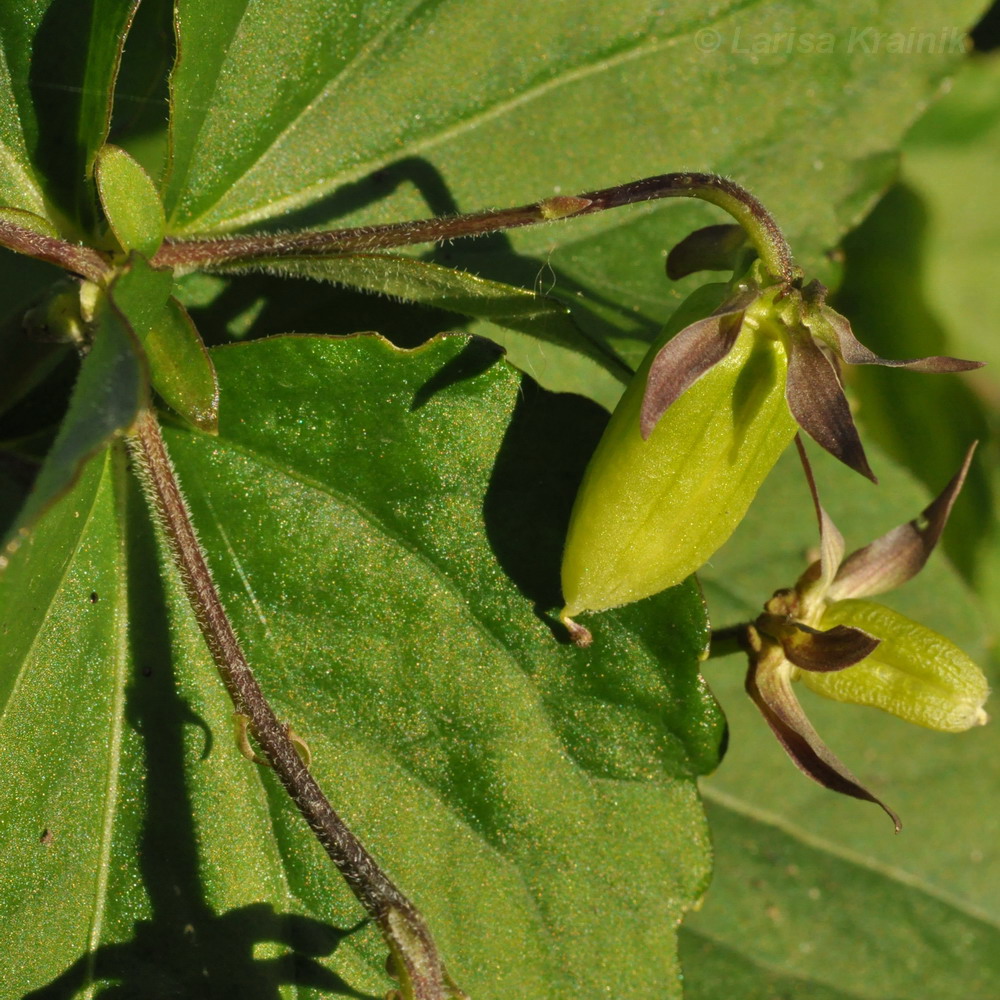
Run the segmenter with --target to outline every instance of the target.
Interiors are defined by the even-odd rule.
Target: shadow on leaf
[[[522,390],[495,463],[484,505],[484,518],[488,538],[500,564],[526,598],[532,602],[536,613],[557,630],[559,639],[566,639],[565,630],[546,613],[562,605],[560,574],[563,545],[572,505],[585,468],[609,417],[604,409],[581,396],[547,392],[525,375],[521,384]]]
[[[318,990],[328,995],[370,1000],[317,960],[331,955],[342,940],[366,924],[340,929],[303,915],[277,913],[269,903],[255,903],[218,914],[206,903],[200,882],[195,830],[184,775],[183,727],[186,723],[208,728],[176,691],[170,657],[170,638],[164,613],[165,602],[152,532],[137,486],[131,484],[128,503],[130,637],[137,671],[127,691],[126,720],[143,737],[146,784],[149,790],[140,850],[140,866],[153,917],[136,921],[130,941],[104,944],[82,956],[52,982],[26,996],[24,1000],[68,1000],[93,982],[104,983],[93,995],[101,1000],[157,1000],[161,998],[279,1000],[288,984]],[[268,958],[254,957],[259,945],[271,943],[286,947],[287,953]]]
[[[461,330],[466,324],[460,314],[342,287],[322,289],[311,280],[255,274],[225,277],[225,287],[195,303],[196,295],[185,302],[208,344],[225,343],[222,331],[242,340],[294,331],[342,335],[375,330],[402,348],[416,347],[440,332]],[[621,331],[588,307],[597,305],[603,314],[618,314],[624,326],[631,329],[639,322],[643,329],[632,334],[650,339],[658,332],[659,323],[643,319],[575,281],[551,262],[516,252],[507,234],[500,232],[428,247],[418,259],[523,288],[536,288],[544,274],[546,287],[559,289],[558,301],[569,309],[583,343],[604,356],[606,364],[623,374],[627,371],[612,344]],[[406,157],[381,167],[355,182],[343,186],[319,202],[273,221],[261,230],[328,229],[383,200],[404,184],[414,186],[424,199],[430,216],[448,216],[483,206],[458,206],[437,166],[419,157]],[[530,317],[507,317],[501,324],[535,337],[541,329]]]

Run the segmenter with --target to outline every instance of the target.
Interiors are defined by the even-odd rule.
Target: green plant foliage
[[[198,333],[184,308],[177,299],[171,297],[142,344],[151,365],[153,384],[164,400],[174,411],[194,425],[210,432],[217,426],[218,386],[213,364]]]
[[[862,215],[892,175],[898,142],[961,52],[874,53],[857,36],[939,26],[939,8],[923,0],[909,0],[891,11],[811,3],[801,9],[802,22],[837,41],[832,53],[748,52],[751,41],[789,30],[787,6],[770,3],[708,17],[699,5],[672,5],[665,11],[640,0],[585,8],[566,3],[397,3],[333,12],[323,0],[295,3],[295,13],[236,1],[207,6],[197,1],[179,4],[181,58],[172,83],[174,162],[166,202],[173,232],[217,232],[275,221],[309,226],[366,224],[528,201],[550,193],[572,194],[687,164],[737,177],[771,208],[807,270],[822,278],[830,269],[825,254]],[[469,248],[448,247],[434,259],[529,288],[538,284],[572,303],[578,292],[586,297],[577,322],[634,366],[677,304],[698,282],[693,278],[671,290],[663,281],[661,254],[695,227],[719,219],[709,207],[658,205],[525,231]],[[969,1],[948,11],[958,24],[975,17],[981,5]],[[545,380],[547,344],[530,364]],[[720,47],[706,51],[705,31],[716,32]]]
[[[179,476],[192,488],[191,505],[236,625],[277,709],[311,745],[316,771],[343,811],[399,879],[413,886],[455,974],[474,995],[593,993],[612,974],[636,993],[655,980],[662,995],[678,994],[672,940],[677,920],[705,886],[708,848],[693,779],[717,763],[721,718],[696,669],[706,634],[701,599],[690,584],[609,619],[589,652],[556,642],[543,610],[558,596],[558,548],[585,445],[556,451],[534,433],[541,426],[601,425],[595,408],[533,390],[492,352],[462,338],[448,338],[413,354],[379,340],[289,337],[216,351],[223,402],[218,438],[177,428],[168,437]],[[18,630],[21,668],[9,682],[3,724],[25,756],[10,774],[19,778],[41,745],[66,771],[10,829],[7,844],[28,843],[60,872],[60,936],[7,981],[12,994],[86,968],[88,952],[105,975],[138,983],[152,936],[164,988],[189,989],[199,970],[168,957],[182,915],[202,934],[266,935],[270,920],[294,935],[296,920],[330,943],[323,966],[366,994],[385,989],[379,936],[358,928],[355,904],[269,776],[237,755],[225,700],[176,584],[157,585],[141,513],[115,514],[114,497],[128,488],[112,460],[102,457],[38,529],[45,548],[24,546],[3,580],[3,635]],[[163,900],[163,873],[147,854],[133,861],[137,836],[185,862],[180,901]],[[12,884],[52,908],[54,883],[21,852],[27,871]],[[106,690],[76,718],[65,702],[80,671]],[[132,784],[144,758],[174,799],[156,805]],[[153,708],[153,688],[162,693],[174,673],[180,686],[168,707]],[[212,974],[227,977],[239,942],[230,939]],[[119,848],[128,852],[102,884],[93,873]],[[171,813],[172,839],[151,828],[159,810]],[[87,746],[86,782],[71,779]],[[137,629],[112,642],[126,614]],[[54,830],[52,843],[38,846],[42,829]],[[94,847],[79,857],[70,847],[78,841]],[[58,648],[44,637],[61,630]]]
[[[996,284],[988,272],[1000,238],[1000,220],[994,198],[986,197],[992,165],[1000,153],[1000,108],[995,83],[1000,72],[1000,63],[994,55],[970,59],[946,95],[905,139],[902,179],[886,195],[861,229],[848,240],[845,282],[838,300],[857,317],[856,330],[872,347],[886,351],[943,349],[987,360],[987,367],[970,385],[922,379],[898,387],[892,408],[877,404],[886,386],[882,371],[859,372],[856,387],[870,430],[897,461],[926,483],[941,482],[957,464],[968,440],[979,437],[985,444],[955,515],[956,529],[945,541],[951,556],[984,596],[984,612],[1000,627],[1000,533],[996,529],[1000,482],[996,436],[997,350],[993,333],[1000,322],[1000,305]],[[948,412],[947,421],[934,420],[939,412]]]
[[[91,174],[95,157],[110,126],[111,96],[124,36],[139,0],[11,0],[0,13],[0,42],[4,58],[6,93],[0,118],[0,140],[13,170],[0,183],[5,204],[37,213],[68,227],[68,235],[80,235],[78,227],[94,224],[93,190],[80,181]]]
[[[478,332],[501,345],[512,362],[551,391],[572,391],[586,385],[588,395],[607,409],[612,410],[632,372],[615,355],[596,346],[571,319],[569,306],[531,291],[430,262],[392,254],[352,254],[324,259],[301,260],[276,258],[259,262],[257,266],[278,274],[319,279],[379,293],[478,319]]]
[[[765,1000],[777,996],[826,1000],[886,997],[990,998],[1000,967],[996,956],[1000,937],[994,917],[967,907],[945,888],[922,884],[904,871],[843,849],[825,838],[808,836],[773,816],[746,809],[744,802],[711,798],[707,811],[712,825],[718,872],[714,889],[721,909],[706,927],[699,921],[682,932],[682,956],[686,969],[687,1000],[713,1000],[720,995],[740,996],[741,1000]]]
[[[981,13],[980,0],[941,6],[924,1],[828,3],[742,5],[418,1],[10,0],[0,5],[0,223],[101,250],[85,296],[94,316],[73,315],[54,267],[0,249],[0,901],[0,996],[15,998],[237,996],[251,1000],[386,995],[385,945],[270,773],[239,755],[230,703],[121,443],[147,405],[163,403],[164,436],[223,600],[270,702],[311,748],[314,772],[343,816],[425,916],[450,973],[473,1000],[573,998],[989,998],[996,981],[1000,820],[989,808],[1000,773],[995,726],[956,738],[910,730],[861,708],[809,703],[818,728],[903,816],[907,832],[893,840],[877,811],[810,786],[787,764],[742,693],[742,659],[704,666],[728,714],[731,751],[716,775],[728,729],[700,671],[710,631],[696,580],[594,620],[594,645],[575,649],[558,623],[560,558],[574,493],[627,374],[701,276],[665,281],[665,250],[720,215],[705,204],[652,203],[442,246],[313,262],[260,261],[275,274],[174,275],[148,258],[178,238],[378,224],[569,195],[679,168],[733,175],[773,210],[805,270],[833,285],[841,268],[832,252],[890,185],[907,131],[966,57],[946,39]],[[904,176],[932,221],[922,244],[902,237],[918,214],[888,197],[867,224],[899,239],[848,242],[842,309],[868,346],[890,357],[945,352],[990,357],[992,210],[957,211],[964,171],[990,192],[996,142],[996,64],[982,59],[955,87],[956,107],[909,136]],[[850,538],[911,518],[927,498],[903,467],[940,489],[969,440],[996,426],[996,384],[886,372],[891,391],[865,374],[849,382],[882,486],[817,462],[822,499]],[[968,588],[1000,607],[1000,549],[980,534],[996,508],[995,443],[986,443],[945,545],[960,573],[940,556],[891,603],[983,660],[997,626]],[[713,626],[749,620],[774,588],[794,583],[816,531],[807,493],[784,458],[735,535],[701,577]],[[905,47],[910,31],[943,38],[926,52]],[[713,889],[702,782],[719,869]],[[880,265],[875,247],[892,246],[897,268]]]
[[[134,252],[129,258],[126,271],[112,284],[111,296],[117,309],[129,320],[149,367],[151,383],[161,397],[177,413],[194,425],[212,433],[217,424],[218,386],[213,364],[184,307],[171,295],[175,285],[170,271],[153,269],[143,257]]]
[[[95,166],[95,176],[103,210],[119,246],[126,251],[135,250],[147,257],[152,256],[162,243],[165,227],[164,211],[155,187],[149,176],[137,162],[119,147],[106,145],[99,151]]]
[[[131,424],[147,401],[145,360],[131,318],[143,330],[162,309],[172,283],[169,275],[135,267],[117,278],[108,296],[97,300],[93,346],[83,361],[63,422],[40,471],[30,498],[19,519],[18,531],[24,534],[47,506],[70,487],[85,461]]]

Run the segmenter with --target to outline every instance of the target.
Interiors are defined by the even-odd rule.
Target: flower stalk
[[[573,196],[557,196],[523,206],[414,221],[338,230],[277,234],[252,234],[200,240],[166,241],[152,260],[154,265],[174,268],[178,273],[244,264],[273,258],[331,256],[376,251],[475,236],[600,212],[622,206],[667,198],[686,197],[704,200],[725,210],[742,226],[768,272],[776,279],[790,283],[797,275],[790,249],[773,217],[758,199],[734,182],[716,175],[701,173],[670,173]]]

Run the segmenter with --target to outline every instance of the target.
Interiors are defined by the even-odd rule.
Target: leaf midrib
[[[915,890],[971,920],[982,924],[992,930],[1000,931],[1000,920],[987,912],[922,878],[899,867],[885,863],[806,830],[783,817],[764,809],[749,801],[703,782],[699,788],[704,799],[756,823],[774,828],[804,846],[891,881],[908,890]]]
[[[699,27],[700,21],[695,18],[652,40],[645,36],[631,45],[623,45],[610,55],[598,55],[594,61],[551,76],[520,91],[514,96],[490,105],[431,135],[393,151],[395,157],[419,155],[438,145],[533,101],[553,90],[634,60],[654,55],[665,49],[673,48],[679,40]],[[335,188],[367,176],[384,162],[384,155],[380,154],[348,169],[302,188],[293,195],[268,200],[266,204],[212,223],[204,231],[223,231],[236,229],[277,216],[311,203]],[[319,99],[336,92],[350,76],[341,72],[329,82],[239,176],[234,177],[226,191],[197,216],[172,231],[179,236],[199,231],[199,223],[213,212],[228,196],[278,145],[282,137],[299,127],[303,115]],[[716,20],[760,4],[764,0],[744,0],[722,11]],[[354,72],[365,62],[356,57],[348,65]],[[375,51],[375,45],[363,47],[367,58]]]
[[[113,460],[111,471],[115,518],[118,523],[118,584],[116,596],[116,609],[114,687],[108,748],[108,763],[100,837],[99,859],[95,882],[95,901],[89,937],[86,979],[87,995],[93,996],[97,961],[106,911],[108,885],[112,868],[111,859],[118,794],[122,744],[125,715],[125,684],[130,662],[129,649],[130,645],[128,591],[127,534],[124,456],[109,449],[108,454]]]

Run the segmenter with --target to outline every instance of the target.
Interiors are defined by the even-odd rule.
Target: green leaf
[[[0,796],[6,819],[1,832],[6,874],[0,896],[5,953],[16,957],[0,970],[0,989],[12,998],[49,983],[56,995],[95,995],[95,983],[120,981],[128,992],[149,996],[186,995],[205,989],[205,978],[243,996],[274,996],[289,976],[277,957],[294,948],[305,977],[312,971],[311,955],[332,951],[341,933],[286,910],[287,886],[276,875],[276,854],[260,804],[260,778],[253,768],[234,766],[226,696],[201,675],[196,691],[206,699],[190,704],[191,674],[206,667],[196,631],[178,635],[177,661],[187,686],[183,695],[175,687],[159,571],[149,524],[135,485],[126,478],[123,456],[109,449],[89,462],[74,488],[44,514],[37,530],[0,575],[0,629],[6,648],[0,679],[0,728],[7,747]],[[199,871],[193,808],[206,836],[247,867],[214,873],[213,858]],[[222,753],[229,766],[218,767],[220,743],[213,743],[204,715],[219,721]],[[259,899],[271,894],[282,913]],[[248,809],[232,809],[232,801],[249,801]]]
[[[198,333],[182,305],[174,297],[167,298],[174,285],[170,271],[154,270],[142,257],[132,256],[125,280],[120,278],[113,288],[112,296],[116,305],[130,319],[149,366],[152,385],[167,404],[189,423],[213,434],[217,424],[219,390],[213,364]]]
[[[166,433],[172,456],[230,614],[268,697],[311,747],[315,771],[342,814],[425,913],[452,974],[475,997],[598,995],[611,983],[628,997],[680,997],[673,928],[705,886],[708,856],[694,779],[717,763],[722,721],[697,672],[705,625],[700,599],[691,583],[604,617],[588,652],[567,645],[544,610],[558,606],[558,559],[572,493],[605,416],[590,403],[537,390],[475,339],[444,337],[415,352],[401,352],[378,338],[283,337],[214,351],[223,392],[218,437],[178,428]],[[0,586],[20,587],[34,552],[60,563],[21,629],[37,638],[58,619],[61,645],[33,643],[12,672],[52,699],[52,713],[36,708],[28,723],[11,702],[0,726],[28,725],[52,753],[78,753],[81,726],[119,727],[122,754],[99,754],[84,777],[60,786],[61,808],[72,812],[78,789],[117,788],[116,808],[104,812],[111,848],[106,887],[82,876],[53,900],[25,860],[0,900],[34,898],[61,931],[3,984],[13,996],[43,986],[115,978],[146,995],[231,989],[262,998],[284,980],[289,996],[384,994],[384,946],[272,777],[240,757],[232,736],[232,714],[172,569],[160,589],[133,491],[126,493],[128,574],[104,556],[109,592],[127,590],[130,639],[124,652],[125,725],[110,707],[75,718],[58,700],[79,671],[101,672],[79,653],[77,598],[87,599],[91,578],[73,571],[93,548],[44,525],[14,558]],[[4,854],[34,850],[53,807],[33,804]],[[89,524],[57,504],[45,517]],[[0,629],[11,606],[0,589]],[[73,858],[65,880],[87,868]],[[105,519],[93,532],[120,531]],[[22,925],[0,924],[23,939]]]
[[[129,258],[127,265],[119,274],[110,287],[110,297],[116,309],[128,322],[140,343],[144,343],[159,320],[174,286],[172,271],[154,269],[146,259],[134,252]]]
[[[681,933],[686,1000],[717,1000],[721,995],[751,1000],[791,997],[801,1000],[843,1000],[934,997],[943,1000],[991,997],[1000,971],[1000,930],[994,917],[965,905],[945,887],[924,883],[899,868],[841,848],[834,840],[809,834],[765,810],[748,808],[743,800],[709,793],[708,812],[712,826],[718,872],[705,907]]]
[[[1000,348],[990,331],[1000,317],[1000,292],[988,263],[1000,247],[1000,210],[990,195],[991,167],[1000,151],[1000,58],[995,55],[968,60],[944,99],[925,116],[906,138],[902,173],[906,184],[921,198],[926,230],[922,247],[925,293],[930,306],[947,328],[950,342],[959,350],[989,363],[987,374],[996,383],[1000,366]]]
[[[113,86],[123,42],[138,0],[50,0],[39,3],[14,0],[0,11],[0,40],[6,60],[7,83],[12,100],[0,114],[0,135],[12,161],[19,166],[17,178],[13,180],[10,204],[43,215],[75,235],[74,225],[90,225],[93,216],[92,191],[81,182],[90,174],[95,155],[105,139],[109,124]],[[37,179],[39,193],[32,192],[27,170]],[[33,168],[19,165],[24,149]]]
[[[1000,62],[995,54],[968,61],[941,105],[906,138],[904,176],[907,184],[920,196],[926,215],[923,268],[927,303],[947,330],[948,342],[957,350],[988,362],[976,382],[979,398],[988,405],[987,417],[993,430],[985,451],[987,488],[977,490],[975,502],[961,511],[967,532],[978,539],[973,562],[978,586],[996,635],[1000,624],[1000,537],[995,514],[1000,502],[1000,466],[997,461],[996,406],[1000,359],[992,332],[1000,323],[1000,294],[987,264],[1000,246],[1000,217],[994,199],[984,196],[990,185],[989,165],[1000,152],[1000,106],[995,85],[1000,71]],[[961,423],[968,417],[968,400],[958,413]]]
[[[98,152],[95,165],[95,177],[102,207],[119,245],[126,251],[135,250],[147,257],[151,257],[162,243],[165,226],[164,211],[155,187],[148,174],[128,153],[116,146],[106,145]]]
[[[143,346],[150,364],[153,386],[171,408],[191,424],[213,434],[218,420],[219,391],[214,366],[197,331],[183,306],[174,298],[170,298],[161,314],[143,341]]]
[[[786,5],[739,5],[713,17],[673,5],[661,10],[639,0],[576,9],[521,0],[478,4],[402,2],[332,9],[320,0],[296,3],[295,14],[236,1],[211,6],[182,1],[178,14],[182,57],[173,78],[174,167],[167,199],[172,233],[223,231],[269,222],[316,227],[364,224],[530,201],[551,194],[571,194],[695,163],[734,177],[758,194],[784,226],[802,265],[828,279],[832,270],[826,253],[872,202],[892,174],[898,140],[963,53],[961,33],[920,54],[871,50],[871,35],[904,30],[941,32],[939,8],[927,0],[912,0],[883,11],[864,6],[808,3],[809,33],[832,40],[832,52],[811,52],[790,43]],[[721,219],[711,207],[658,204],[545,226],[444,249],[436,260],[530,288],[540,279],[568,302],[584,297],[586,333],[636,367],[646,346],[698,278],[671,285],[663,279],[662,253],[693,229]],[[982,5],[970,0],[948,10],[957,25],[973,18]],[[543,371],[547,343],[538,344],[533,370]],[[720,47],[707,52],[703,32],[716,32]],[[456,49],[473,72],[454,73]],[[758,37],[771,46],[767,51],[748,51]]]
[[[924,355],[952,355],[960,351],[942,317],[931,309],[923,281],[927,218],[918,196],[903,184],[892,188],[861,227],[845,240],[845,280],[836,297],[837,304],[851,319],[854,330],[865,345],[886,357],[916,357]],[[974,380],[967,377],[914,375],[900,377],[900,373],[868,367],[852,370],[850,377],[860,403],[860,424],[894,457],[936,492],[956,471],[971,441],[989,437],[989,414],[973,390]],[[958,530],[945,537],[946,550],[971,580],[983,554],[980,537],[984,526],[994,522],[996,501],[991,495],[987,470],[977,461],[965,483],[963,499],[954,516]],[[884,405],[891,395],[893,406]]]
[[[137,259],[137,265],[117,278],[111,287],[110,298],[114,300],[115,308],[104,295],[98,301],[91,347],[82,363],[66,414],[19,519],[18,537],[23,538],[39,514],[72,485],[86,460],[101,450],[117,435],[132,424],[148,396],[146,363],[137,336],[162,309],[172,283],[172,276],[166,272],[155,272]]]
[[[212,362],[184,307],[170,295],[175,285],[171,271],[153,269],[143,257],[133,254],[130,258],[128,268],[113,286],[112,297],[117,308],[128,317],[148,362],[152,384],[163,399],[181,416],[194,425],[212,434],[217,424],[218,386]]]
[[[42,235],[57,238],[58,231],[52,222],[32,212],[20,209],[3,206],[0,210],[0,221],[9,223]]]
[[[174,0],[144,0],[139,6],[128,32],[116,81],[109,141],[124,148],[159,184],[163,179],[167,165],[168,151],[169,73],[176,56],[173,28]]]
[[[102,934],[114,833],[128,840],[127,828],[137,823],[117,811],[118,775],[107,763],[119,763],[126,731],[122,700],[128,673],[121,506],[112,484],[109,452],[90,462],[72,490],[45,514],[41,529],[0,574],[4,659],[0,679],[0,726],[6,746],[0,802],[5,818],[2,835],[6,871],[0,901],[4,927],[19,926],[23,935],[20,945],[9,941],[7,955],[18,955],[0,974],[7,996],[19,996],[34,983],[40,985],[55,966],[52,959],[71,948],[84,947],[92,933]]]
[[[503,346],[511,362],[550,391],[576,391],[581,384],[589,386],[589,396],[607,409],[612,410],[631,374],[616,357],[599,348],[573,323],[568,306],[521,288],[486,280],[475,275],[422,260],[390,254],[353,254],[326,258],[276,258],[257,261],[256,265],[272,272],[338,282],[356,288],[373,291],[483,320],[478,331]]]
[[[1000,64],[995,55],[968,61],[947,95],[906,139],[902,182],[891,190],[847,246],[846,282],[842,298],[858,311],[858,324],[874,346],[897,352],[930,345],[950,353],[986,361],[988,366],[971,378],[959,380],[926,380],[900,385],[891,408],[876,403],[886,384],[877,374],[865,372],[857,384],[863,420],[892,455],[925,482],[942,481],[946,469],[956,467],[969,440],[978,437],[984,445],[953,519],[954,530],[946,537],[947,551],[983,596],[984,613],[990,617],[994,635],[1000,630],[1000,541],[996,512],[1000,504],[996,427],[999,358],[994,333],[1000,323],[1000,296],[988,265],[1000,247],[1000,213],[989,196],[991,167],[1000,151],[1000,107],[996,87]]]
[[[38,23],[32,16],[31,5],[24,3],[9,3],[0,8],[0,204],[47,216],[43,189],[29,155],[24,116],[31,122],[34,117],[28,80],[30,65],[30,32]]]
[[[637,1],[575,11],[525,2],[481,5],[391,3],[373,13],[354,4],[334,18],[319,0],[297,2],[294,16],[234,0],[209,13],[189,2],[178,5],[181,51],[207,29],[214,43],[182,57],[175,79],[175,145],[193,151],[186,171],[176,170],[171,187],[178,192],[177,225],[198,231],[245,225],[306,204],[405,156],[427,156],[460,185],[479,194],[473,205],[453,191],[463,207],[543,196],[556,184],[567,195],[610,176],[632,178],[669,169],[664,160],[704,162],[706,134],[714,137],[709,155],[721,166],[738,149],[747,160],[771,164],[776,156],[805,176],[833,172],[839,186],[851,189],[850,165],[892,148],[902,128],[919,113],[919,95],[964,53],[961,36],[917,62],[911,54],[864,51],[853,6],[811,9],[810,30],[832,35],[833,53],[801,53],[792,60],[773,34],[788,22],[777,4],[707,18],[680,10],[656,11]],[[903,8],[872,19],[869,35],[899,26],[939,27],[936,7],[913,0]],[[534,128],[546,136],[550,157],[508,156]],[[821,150],[798,139],[805,122],[829,150],[850,153],[815,165]],[[846,78],[868,93],[882,92],[880,106],[849,101],[842,90]],[[798,105],[773,99],[807,78],[813,99]],[[452,58],[457,39],[475,72],[455,77]],[[770,31],[774,49],[755,59],[748,43]],[[768,188],[813,203],[812,183],[791,193],[775,179]],[[859,150],[857,122],[891,124],[891,137],[866,127]],[[951,12],[957,22],[974,17],[982,5],[970,2]],[[719,48],[706,52],[704,30],[718,32]],[[718,99],[718,73],[728,67],[724,101]],[[754,115],[752,151],[746,151],[748,111]],[[832,229],[832,209],[827,206],[821,228]],[[258,111],[252,117],[239,115],[252,102]],[[664,93],[683,99],[664,103]]]

